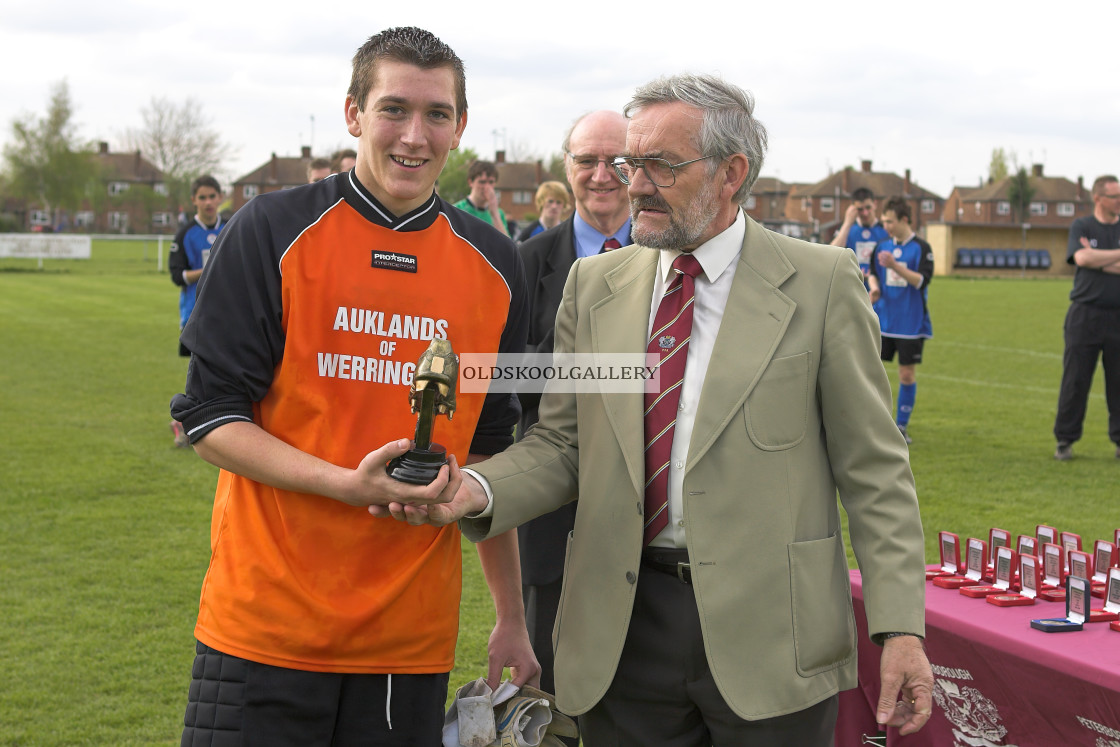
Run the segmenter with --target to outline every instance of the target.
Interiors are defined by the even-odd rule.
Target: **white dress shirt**
[[[695,296],[692,327],[671,450],[668,496],[669,517],[666,528],[651,541],[651,546],[686,548],[682,494],[689,446],[706,373],[734,277],[746,230],[743,214],[741,209],[731,226],[694,250],[692,254],[704,270],[694,281]],[[671,263],[682,253],[673,249],[661,252],[652,294],[647,339],[652,332],[655,318],[660,301],[671,280]]]

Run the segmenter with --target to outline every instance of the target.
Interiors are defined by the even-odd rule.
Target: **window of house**
[[[921,212],[925,214],[930,214],[934,212],[935,208],[935,201],[931,199],[926,199],[921,201]]]
[[[820,199],[820,208],[822,212],[828,212],[834,210],[834,202],[833,198],[829,197],[825,197]]]
[[[173,221],[170,213],[166,212],[157,212],[152,215],[152,224],[156,226],[166,226],[171,225]]]
[[[110,196],[115,196],[128,191],[130,185],[126,182],[110,182],[108,186],[108,192]]]
[[[258,195],[258,189],[257,185],[243,185],[243,197],[248,200],[253,198]]]
[[[32,210],[30,213],[30,221],[32,225],[42,226],[51,224],[51,217],[49,211],[39,210]]]
[[[93,226],[95,221],[94,214],[92,211],[82,211],[75,214],[74,221],[74,226],[81,228],[88,228]]]
[[[974,215],[980,215],[982,208],[982,204],[979,200],[974,203]]]
[[[1058,203],[1057,208],[1057,215],[1064,217],[1070,217],[1075,215],[1075,208],[1074,203],[1064,202],[1062,203]]]
[[[513,204],[520,205],[533,204],[534,200],[534,193],[526,190],[515,190],[513,193]]]
[[[749,210],[756,208],[756,199],[754,195],[749,195],[746,202],[746,209]]]
[[[153,191],[158,194],[166,196],[168,193],[168,188],[166,184],[161,182],[157,182],[153,187]]]
[[[1029,209],[1030,215],[1035,216],[1045,216],[1047,213],[1047,204],[1043,202],[1030,202]]]
[[[997,204],[997,215],[1010,215],[1010,203],[1007,201],[999,201]]]
[[[123,230],[127,229],[128,223],[128,212],[109,212],[109,225],[112,230]]]

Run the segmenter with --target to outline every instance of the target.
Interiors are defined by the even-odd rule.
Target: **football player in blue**
[[[896,423],[907,443],[911,443],[908,426],[916,397],[916,365],[921,362],[925,339],[932,337],[932,328],[928,305],[928,287],[934,271],[933,253],[929,244],[916,236],[911,226],[911,207],[902,197],[892,197],[885,203],[881,221],[890,238],[880,243],[872,255],[868,284],[870,296],[880,320],[882,342],[881,357],[883,361],[892,361],[897,351],[899,359],[899,389],[897,402]]]
[[[830,243],[834,246],[845,246],[855,251],[862,272],[867,276],[871,265],[871,256],[880,243],[890,238],[882,223],[876,221],[876,204],[873,192],[864,186],[852,191],[852,204],[847,208],[843,223]]]

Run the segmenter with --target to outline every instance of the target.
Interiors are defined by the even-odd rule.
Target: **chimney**
[[[903,193],[908,195],[911,191],[911,173],[910,169],[906,169],[904,173],[904,180]]]
[[[1032,164],[1032,171],[1031,175],[1034,177],[1043,177],[1043,164]]]
[[[301,158],[306,159],[311,159],[311,146],[306,146],[301,146]]]
[[[872,169],[872,161],[868,159],[869,160],[861,160],[861,171],[864,173],[871,173]]]
[[[542,160],[538,159],[535,164],[535,181],[537,185],[541,184],[544,180],[544,172]]]
[[[1079,175],[1077,181],[1077,193],[1079,199],[1085,199],[1085,191],[1083,181],[1083,176]]]
[[[142,162],[142,157],[141,152],[138,148],[135,154],[135,164],[134,173],[139,176],[141,172]]]
[[[269,170],[269,179],[273,182],[277,181],[277,171],[278,165],[277,160],[277,156],[275,152],[271,153],[271,158]]]
[[[841,193],[846,195],[850,194],[850,179],[851,167],[849,166],[843,170],[841,177]]]
[[[109,152],[109,144],[102,140],[99,144],[99,155],[107,155]]]
[[[506,155],[504,150],[496,150],[495,155],[495,163],[501,164],[506,162]]]

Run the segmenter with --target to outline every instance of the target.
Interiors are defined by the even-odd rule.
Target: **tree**
[[[989,169],[989,183],[999,182],[1010,174],[1009,163],[1009,156],[1002,147],[993,149]]]
[[[83,200],[96,191],[98,169],[91,146],[79,140],[73,119],[73,109],[67,82],[63,80],[53,86],[46,116],[38,119],[30,114],[12,121],[12,141],[3,147],[8,186],[12,194],[36,204],[51,215],[53,223],[57,223],[62,210],[77,211]]]
[[[551,155],[548,162],[547,171],[552,179],[567,185],[567,179],[564,158],[564,154],[560,152]]]
[[[141,109],[143,124],[142,128],[126,130],[123,138],[126,150],[138,150],[163,172],[169,195],[175,204],[183,205],[190,202],[189,188],[191,181],[201,175],[220,171],[222,166],[236,154],[236,150],[222,140],[220,133],[211,127],[210,121],[203,113],[201,104],[189,96],[180,106],[163,97],[153,97],[148,107]]]
[[[439,192],[442,198],[451,202],[456,202],[467,196],[470,190],[467,181],[467,173],[471,163],[478,159],[478,154],[471,148],[462,148],[451,151],[439,178]]]
[[[1009,200],[1017,222],[1026,224],[1029,216],[1029,206],[1034,194],[1034,189],[1031,185],[1029,176],[1025,167],[1020,167],[1015,175],[1010,178],[1009,189]]]

